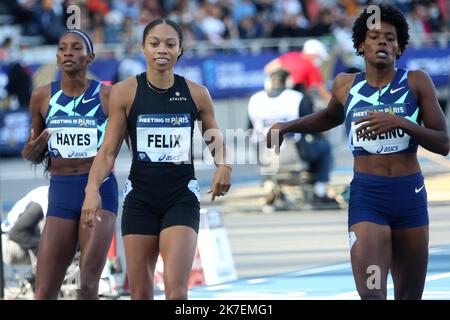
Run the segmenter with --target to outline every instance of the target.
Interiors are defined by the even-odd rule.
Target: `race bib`
[[[147,114],[138,116],[136,127],[137,147],[137,156],[139,161],[160,162],[182,162],[189,161],[189,157],[191,144],[191,123],[190,114]]]
[[[71,158],[85,158],[94,157],[97,153],[97,123],[95,117],[75,116],[56,116],[49,119],[47,126],[51,134],[51,136],[48,144],[49,146],[50,155],[54,157]]]
[[[368,111],[384,112],[405,117],[407,116],[406,109],[406,104],[402,103],[403,104],[395,104],[371,106],[353,109],[350,111],[351,115],[351,123],[352,145],[356,148],[361,148],[370,153],[375,154],[386,154],[399,152],[408,148],[410,141],[410,136],[400,128],[395,129],[375,136],[360,138],[358,136],[359,127],[365,124],[365,122],[355,125],[355,122],[360,119],[369,116]]]

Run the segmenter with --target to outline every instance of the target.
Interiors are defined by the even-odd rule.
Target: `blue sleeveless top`
[[[95,156],[103,141],[108,119],[102,109],[100,94],[101,82],[92,79],[88,88],[81,96],[75,97],[71,97],[64,94],[62,90],[60,81],[51,82],[51,97],[49,103],[49,107],[45,119],[47,127],[51,133],[51,137],[48,144],[49,152],[52,157],[75,158],[87,158]]]
[[[389,113],[401,116],[417,124],[421,123],[421,117],[419,112],[419,108],[407,81],[408,70],[402,69],[396,69],[396,73],[392,82],[381,89],[369,85],[365,78],[365,73],[358,73],[356,76],[349,93],[344,109],[346,117],[345,124],[348,135],[348,144],[354,156],[377,154],[408,153],[416,153],[418,145],[406,132],[399,128],[393,130],[373,137],[358,138],[356,133],[359,126],[355,126],[354,122],[368,115],[367,111],[389,112]]]

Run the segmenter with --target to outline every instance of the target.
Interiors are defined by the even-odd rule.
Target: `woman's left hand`
[[[404,118],[388,113],[384,112],[380,112],[368,111],[368,116],[361,119],[355,122],[355,125],[362,124],[358,129],[358,136],[360,139],[362,138],[375,136],[379,134],[388,132],[397,128],[399,128],[399,120]]]
[[[218,197],[226,195],[231,186],[231,167],[226,165],[219,165],[214,175],[210,189],[209,188],[208,193],[212,193],[211,197],[211,201],[214,202],[216,196]]]

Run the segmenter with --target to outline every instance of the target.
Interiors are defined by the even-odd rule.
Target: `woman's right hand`
[[[285,127],[285,123],[281,122],[276,122],[268,131],[266,137],[267,145],[266,143],[267,148],[270,148],[275,147],[275,151],[278,155],[280,148],[280,147],[283,141],[283,136]]]
[[[43,130],[40,135],[36,137],[34,130],[35,129],[31,129],[30,137],[23,150],[22,154],[26,159],[31,161],[36,164],[42,161],[44,153],[47,147],[48,142],[50,138],[51,134],[47,129]]]
[[[101,204],[101,199],[99,191],[85,191],[85,197],[82,208],[81,217],[82,228],[88,227],[90,228],[94,227],[96,222],[101,220],[100,216],[97,216],[97,213],[100,208]]]

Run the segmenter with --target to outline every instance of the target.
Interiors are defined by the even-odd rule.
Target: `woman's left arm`
[[[218,197],[223,196],[227,193],[231,185],[231,173],[232,169],[231,164],[231,155],[224,142],[223,136],[218,127],[215,117],[212,99],[207,88],[191,81],[187,80],[190,91],[198,110],[199,116],[199,125],[202,132],[202,137],[210,150],[217,168],[212,181],[210,189],[207,193],[211,193],[211,201],[214,201],[216,196]]]
[[[404,124],[402,128],[411,136],[423,147],[428,150],[445,156],[449,153],[450,144],[446,120],[445,116],[438,102],[434,85],[427,73],[418,70],[416,71],[411,71],[408,81],[413,93],[415,93],[415,97],[417,102],[420,107],[420,111],[424,125],[423,127],[405,119]]]
[[[418,70],[416,71],[410,71],[408,77],[408,83],[412,91],[417,102],[424,126],[415,123],[401,116],[394,115],[389,113],[369,111],[368,116],[355,122],[356,124],[363,123],[358,129],[358,134],[360,138],[368,137],[389,131],[397,128],[401,128],[406,132],[419,144],[426,149],[432,152],[446,156],[449,152],[450,144],[445,116],[438,102],[434,85],[428,75],[422,71]]]

